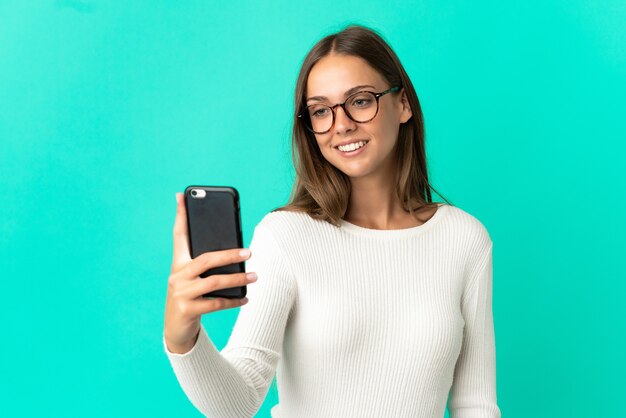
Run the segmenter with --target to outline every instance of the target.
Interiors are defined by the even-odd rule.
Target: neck
[[[377,229],[396,229],[413,225],[415,220],[410,214],[403,209],[401,203],[394,186],[393,175],[380,175],[355,178],[351,178],[351,190],[349,203],[344,219],[351,223],[368,228]]]

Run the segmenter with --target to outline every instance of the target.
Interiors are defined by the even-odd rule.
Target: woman
[[[296,179],[291,203],[267,214],[255,228],[249,251],[230,250],[205,254],[191,261],[189,257],[184,207],[180,194],[175,225],[174,263],[169,281],[164,334],[165,350],[183,390],[198,409],[210,417],[251,417],[259,410],[276,372],[279,402],[272,410],[272,417],[443,417],[449,395],[448,407],[452,418],[501,417],[496,401],[495,370],[495,349],[491,301],[492,277],[492,242],[486,229],[477,219],[453,205],[432,203],[427,174],[422,114],[414,88],[394,52],[377,33],[361,26],[351,26],[318,42],[304,60],[296,86],[293,142]],[[219,353],[200,324],[201,314],[243,305],[227,346]],[[209,291],[248,284],[248,300],[203,300],[201,295]],[[198,279],[205,269],[247,260],[248,280],[245,273]]]

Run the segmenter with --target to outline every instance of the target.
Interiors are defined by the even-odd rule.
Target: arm
[[[462,301],[462,313],[465,323],[462,348],[455,369],[451,394],[448,406],[451,418],[500,418],[500,411],[496,399],[495,340],[492,309],[492,243],[489,239],[486,250],[482,252],[477,263],[471,273]]]
[[[251,417],[258,411],[270,387],[282,350],[283,336],[288,316],[295,299],[295,289],[294,282],[276,242],[267,228],[260,225],[255,228],[250,248],[252,254],[246,266],[246,271],[258,273],[258,282],[248,286],[249,303],[242,306],[228,343],[220,353],[209,338],[203,326],[193,348],[183,355],[170,352],[164,342],[165,350],[181,387],[195,407],[209,417]]]

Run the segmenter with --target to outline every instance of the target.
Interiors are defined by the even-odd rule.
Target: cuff
[[[170,359],[181,359],[183,358],[196,359],[206,353],[212,351],[219,352],[210,339],[207,334],[203,326],[201,325],[197,340],[194,346],[190,350],[185,353],[175,353],[170,351],[167,346],[164,334],[162,337],[162,339],[164,350]]]

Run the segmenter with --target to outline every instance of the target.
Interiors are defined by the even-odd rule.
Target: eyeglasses
[[[365,123],[374,119],[377,114],[379,107],[379,98],[388,93],[400,90],[400,86],[394,86],[389,89],[379,93],[367,91],[363,91],[350,95],[344,102],[330,106],[318,103],[307,106],[297,117],[301,119],[308,130],[314,133],[319,134],[327,133],[333,127],[335,119],[335,109],[340,105],[348,117],[353,121],[359,123]]]

